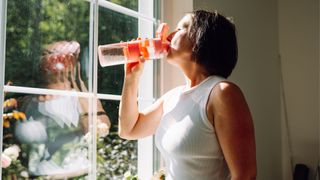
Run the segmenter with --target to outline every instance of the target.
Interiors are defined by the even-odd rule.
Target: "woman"
[[[21,98],[19,102],[20,110],[25,113],[28,119],[26,122],[21,123],[16,126],[16,136],[19,141],[28,145],[28,170],[32,177],[45,176],[50,179],[66,179],[84,175],[88,173],[89,166],[88,151],[88,138],[87,134],[89,130],[89,117],[88,113],[89,107],[89,100],[83,97],[52,95],[28,95]],[[58,41],[47,45],[43,51],[39,64],[40,68],[40,77],[42,86],[47,89],[88,92],[80,74],[80,63],[77,61],[80,53],[80,44],[75,41]],[[104,110],[100,101],[97,101],[97,111],[98,136],[107,136],[111,124],[109,118]]]
[[[226,79],[231,73],[237,61],[237,44],[234,24],[229,20],[216,12],[212,13],[200,10],[184,16],[174,31],[167,38],[170,43],[170,47],[167,58],[168,62],[176,66],[182,70],[186,78],[187,82],[185,86],[178,87],[168,92],[148,108],[141,112],[138,111],[136,98],[139,80],[143,67],[144,59],[137,64],[130,64],[126,66],[125,79],[119,113],[119,134],[122,138],[131,139],[136,139],[155,134],[156,144],[165,160],[167,174],[166,178],[175,180],[198,179],[204,180],[208,179],[256,179],[256,164],[254,130],[251,114],[245,99],[239,87]]]

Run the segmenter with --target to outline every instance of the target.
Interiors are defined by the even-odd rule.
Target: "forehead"
[[[191,25],[192,19],[192,15],[190,14],[185,15],[180,21],[179,21],[177,26],[179,27],[183,27]]]

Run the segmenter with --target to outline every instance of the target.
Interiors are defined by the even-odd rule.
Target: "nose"
[[[173,37],[177,31],[176,29],[175,31],[171,32],[167,37],[167,41],[171,42],[171,41]]]

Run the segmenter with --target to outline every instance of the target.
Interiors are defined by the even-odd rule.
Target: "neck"
[[[187,64],[189,65],[184,68],[182,68],[187,82],[187,88],[191,88],[199,84],[209,76],[207,72],[205,71],[203,67],[200,66],[194,62],[195,63],[189,63]]]

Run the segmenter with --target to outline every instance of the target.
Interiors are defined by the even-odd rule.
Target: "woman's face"
[[[183,60],[187,58],[191,58],[193,45],[188,37],[188,32],[191,25],[192,20],[192,16],[191,15],[187,15],[182,18],[178,24],[176,29],[170,34],[169,34],[168,38],[167,38],[170,43],[170,50],[169,50],[167,58],[170,62],[172,60],[174,61]]]

